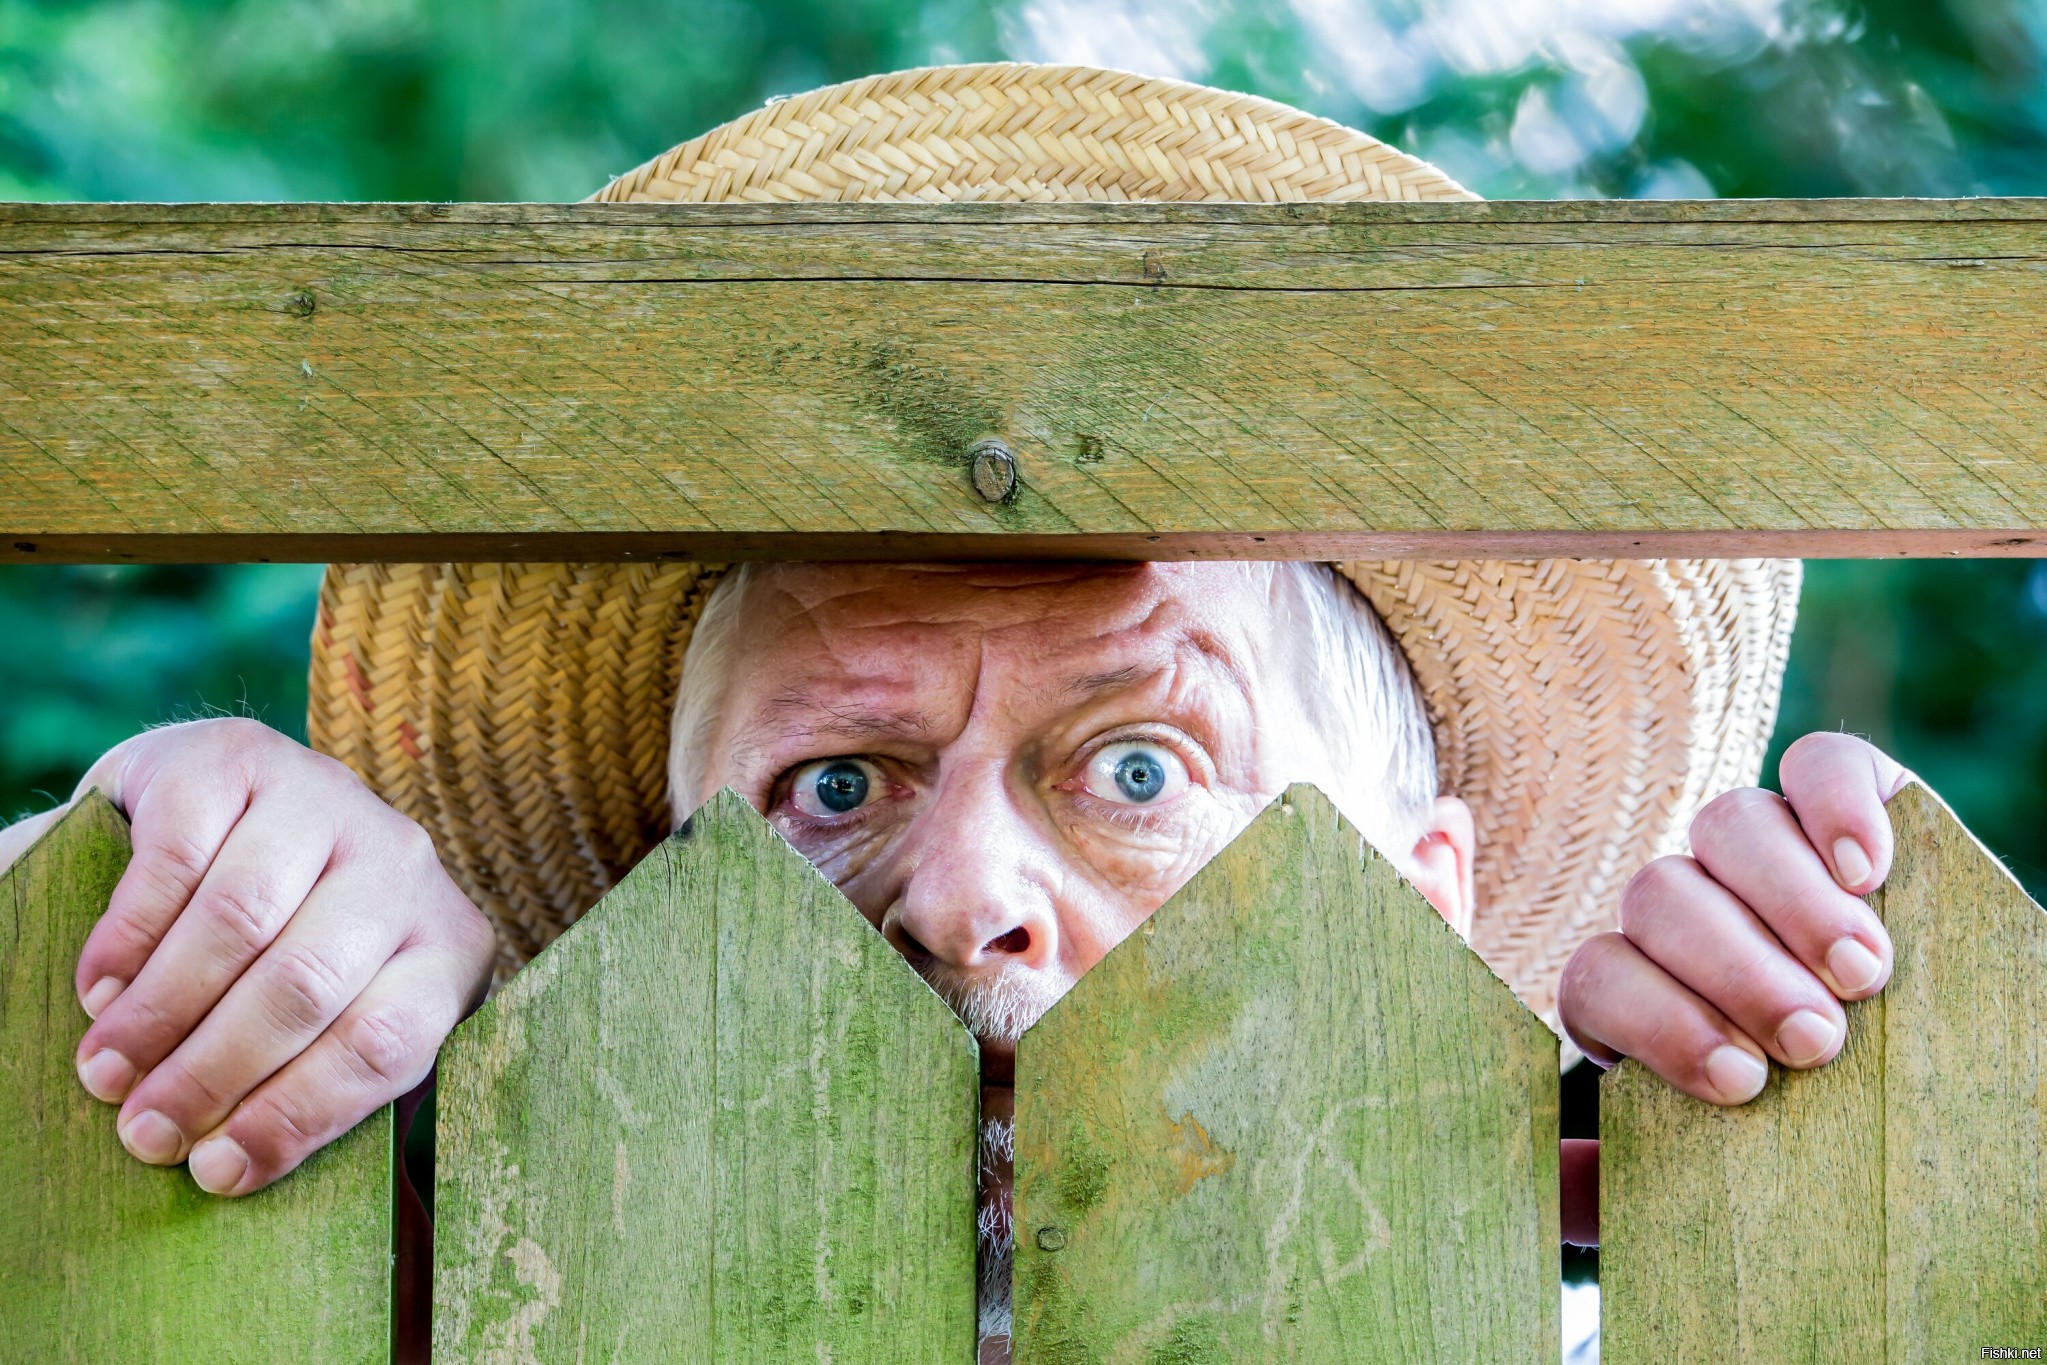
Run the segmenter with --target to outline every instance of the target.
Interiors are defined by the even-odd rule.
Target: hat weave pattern
[[[1579,942],[1616,924],[1619,888],[1643,862],[1682,849],[1689,815],[1714,791],[1754,781],[1772,725],[1800,581],[1796,561],[1535,561],[1341,563],[1404,647],[1432,713],[1442,788],[1472,804],[1478,836],[1473,947],[1554,1028],[1557,974]],[[309,735],[430,832],[451,875],[497,924],[501,980],[572,923],[671,828],[665,783],[671,712],[689,636],[721,570],[693,564],[332,565],[323,586],[313,645]],[[1473,199],[1443,173],[1364,134],[1269,101],[1179,82],[1083,67],[1004,64],[930,68],[863,79],[776,103],[668,151],[593,196],[609,201]]]

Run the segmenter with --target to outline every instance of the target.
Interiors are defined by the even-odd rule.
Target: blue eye
[[[1165,782],[1165,766],[1156,755],[1141,750],[1124,755],[1117,762],[1113,771],[1114,780],[1119,790],[1132,801],[1140,803],[1149,802],[1163,790]]]
[[[882,775],[873,763],[862,759],[840,758],[809,763],[798,769],[792,778],[790,799],[800,812],[812,818],[825,819],[850,813],[870,803],[883,787]]]
[[[1148,805],[1177,794],[1188,786],[1189,776],[1183,761],[1170,749],[1154,742],[1126,741],[1103,746],[1088,761],[1085,781],[1088,792],[1102,799],[1125,805]]]
[[[841,762],[830,765],[820,772],[814,782],[814,788],[821,806],[840,814],[855,809],[866,802],[869,786],[868,777],[855,764]]]

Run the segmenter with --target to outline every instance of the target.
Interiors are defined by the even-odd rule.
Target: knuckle
[[[102,1017],[106,1024],[94,1026],[102,1035],[102,1041],[113,1044],[118,1029],[118,1049],[139,1066],[146,1066],[184,1038],[188,1030],[186,1020],[169,1009],[161,998],[150,989],[130,989],[123,992],[107,1015]]]
[[[1817,731],[1800,736],[1788,746],[1780,762],[1780,767],[1784,764],[1797,765],[1855,754],[1865,747],[1866,742],[1855,736],[1839,732]]]
[[[1762,1015],[1776,1012],[1782,1008],[1776,975],[1768,961],[1761,955],[1742,954],[1722,964],[1704,984],[1701,994],[1724,1012],[1734,1016]]]
[[[167,1066],[172,1074],[165,1079],[178,1091],[182,1091],[185,1103],[193,1109],[204,1109],[209,1113],[221,1113],[235,1101],[235,1096],[213,1076],[183,1060],[173,1060]],[[189,1105],[193,1098],[198,1100],[197,1105]]]
[[[1651,861],[1636,872],[1624,886],[1620,900],[1621,917],[1625,933],[1629,926],[1641,926],[1651,921],[1681,896],[1698,876],[1694,860],[1680,855],[1668,855]]]
[[[498,947],[496,930],[491,921],[467,897],[461,897],[456,910],[458,943],[465,959],[488,962],[494,959]]]
[[[393,837],[393,845],[399,856],[409,865],[439,870],[441,866],[433,839],[425,827],[416,820],[393,811],[397,816]]]
[[[182,898],[211,865],[214,849],[202,844],[183,831],[173,829],[160,832],[150,844],[142,857],[143,870],[153,892],[167,899]]]
[[[259,951],[269,943],[289,914],[274,890],[256,881],[243,882],[203,889],[194,906],[203,916],[225,951],[242,960]]]
[[[131,915],[113,915],[107,919],[105,947],[115,961],[140,963],[155,951],[159,936],[148,924]]]
[[[282,1166],[294,1164],[322,1144],[324,1125],[306,1104],[303,1096],[287,1088],[272,1087],[243,1106],[234,1123],[237,1139],[251,1155],[252,1161],[262,1160]]]
[[[1722,792],[1707,802],[1694,817],[1689,830],[1694,841],[1722,836],[1748,826],[1756,815],[1772,810],[1779,799],[1775,794],[1756,787],[1742,787]]]
[[[274,1024],[282,1035],[295,1036],[318,1030],[344,1006],[345,979],[329,959],[314,946],[298,945],[280,952],[268,972],[266,1003]]]
[[[154,1109],[168,1115],[187,1133],[212,1127],[207,1118],[227,1111],[237,1098],[213,1076],[181,1056],[173,1055],[163,1059],[130,1093],[126,1103],[138,1109]],[[199,1124],[192,1124],[191,1119],[199,1119]]]
[[[1625,935],[1609,931],[1595,935],[1579,945],[1567,961],[1559,980],[1559,997],[1580,1001],[1588,991],[1593,990],[1610,969],[1616,954],[1626,950]]]
[[[267,748],[273,740],[283,737],[273,729],[249,717],[214,717],[196,723],[206,728],[209,740],[231,749],[252,749]]]
[[[408,1086],[415,1078],[412,1074],[419,1055],[422,1030],[419,1020],[409,1010],[387,1007],[363,1012],[344,1022],[338,1035],[342,1063],[366,1086],[383,1089]]]

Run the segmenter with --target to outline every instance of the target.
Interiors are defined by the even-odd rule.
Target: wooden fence
[[[1989,200],[1528,205],[0,205],[0,561],[1315,556],[2047,553],[2047,205]],[[1556,1043],[1312,790],[1280,801],[1026,1035],[1018,1054],[1016,1319],[1020,1362],[1556,1358]],[[455,1034],[443,1054],[435,1288],[436,1351],[444,1360],[968,1360],[974,1331],[976,1065],[970,1038],[857,915],[741,802],[721,796]],[[1733,1111],[1696,1104],[1625,1064],[1603,1082],[1603,1283],[1608,1361],[1976,1358],[1982,1348],[2047,1346],[2047,920],[1935,800],[1915,789],[1892,802],[1900,852],[1879,906],[1898,948],[1884,995],[1852,1007],[1844,1056]],[[390,1352],[393,1124],[380,1116],[260,1195],[224,1202],[130,1159],[72,1074],[75,954],[126,858],[120,817],[95,800],[48,833],[0,885],[0,1356],[30,1360],[380,1360]],[[1008,444],[1011,479],[974,479],[973,450],[991,435]]]
[[[1019,1363],[1391,1360],[1540,1361],[1558,1358],[1557,1047],[1553,1037],[1313,788],[1286,794],[1023,1038],[1017,1066],[1015,1345]],[[875,931],[742,800],[721,794],[450,1038],[441,1062],[434,1302],[435,1357],[453,1361],[971,1361],[974,1349],[978,1070],[971,1037]],[[1896,974],[1882,997],[1850,1007],[1850,1042],[1827,1069],[1775,1076],[1759,1101],[1728,1111],[1690,1100],[1627,1063],[1604,1082],[1605,1358],[1611,1362],[1962,1359],[1983,1346],[2047,1344],[2047,918],[1929,794],[1914,787],[1893,801],[1899,856],[1878,905],[1896,943]],[[22,1360],[383,1360],[389,1353],[394,1162],[389,1115],[379,1116],[264,1193],[231,1202],[199,1194],[183,1173],[134,1163],[70,1069],[81,1028],[71,968],[126,859],[126,826],[96,797],[52,829],[0,883],[0,1148],[15,1189],[0,1215],[5,1354]]]

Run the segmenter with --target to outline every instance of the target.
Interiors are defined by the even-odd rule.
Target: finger
[[[71,809],[70,802],[51,810],[27,817],[0,830],[0,874],[4,874],[42,835]]]
[[[414,920],[409,914],[377,914],[382,869],[370,872],[357,863],[355,873],[322,878],[279,935],[192,1030],[129,1093],[116,1126],[122,1142],[140,1161],[168,1165],[184,1159],[192,1139],[215,1128],[244,1097],[311,1045],[350,1004],[404,943]],[[149,985],[157,964],[154,959],[128,995],[140,995]],[[182,925],[175,928],[159,958],[172,953]]]
[[[1860,999],[1877,992],[1889,977],[1892,943],[1880,920],[1864,901],[1842,888],[1816,850],[1785,799],[1754,788],[1723,794],[1703,808],[1690,829],[1693,854],[1711,877],[1754,911],[1786,949],[1840,999]],[[1886,818],[1871,792],[1879,820]],[[1890,845],[1886,842],[1883,855],[1887,866]]]
[[[247,807],[251,783],[240,769],[179,762],[201,733],[181,726],[136,737],[104,755],[80,783],[81,792],[97,787],[129,817],[132,858],[101,917],[87,937],[77,965],[74,987],[90,1015],[102,1015],[110,1002],[133,981],[212,864],[212,860]]]
[[[1621,900],[1622,931],[1633,945],[1689,990],[1718,1009],[1749,1037],[1761,1041],[1779,1064],[1804,1069],[1832,1060],[1845,1038],[1846,1016],[1827,986],[1791,956],[1755,914],[1690,858],[1670,857],[1653,861],[1626,885]]]
[[[315,1043],[247,1097],[222,1124],[195,1144],[188,1163],[195,1182],[212,1193],[242,1195],[270,1184],[377,1109],[414,1087],[432,1065],[439,1044],[459,1019],[462,1006],[452,982],[466,982],[467,970],[453,952],[436,944],[420,944],[397,954]]]
[[[1740,1104],[1759,1094],[1768,1077],[1763,1050],[1711,1005],[1670,976],[1619,933],[1605,933],[1588,940],[1571,956],[1560,982],[1560,1013],[1569,1035],[1588,1056],[1609,1065],[1621,1056],[1633,1056],[1679,1089],[1715,1104]]]
[[[106,1102],[119,1102],[195,1029],[254,960],[272,944],[320,878],[333,852],[333,839],[325,815],[307,813],[306,803],[277,796],[259,797],[227,835],[204,876],[129,985],[117,993],[82,1037],[77,1050],[79,1076],[89,1092]],[[151,1142],[148,1150],[162,1151],[163,1142]]]
[[[1869,742],[1847,734],[1815,733],[1802,737],[1788,748],[1779,764],[1780,785],[1809,841],[1826,862],[1830,875],[1842,888],[1859,896],[1876,890],[1887,876],[1894,849],[1893,832],[1883,805],[1912,779],[1904,768]]]

